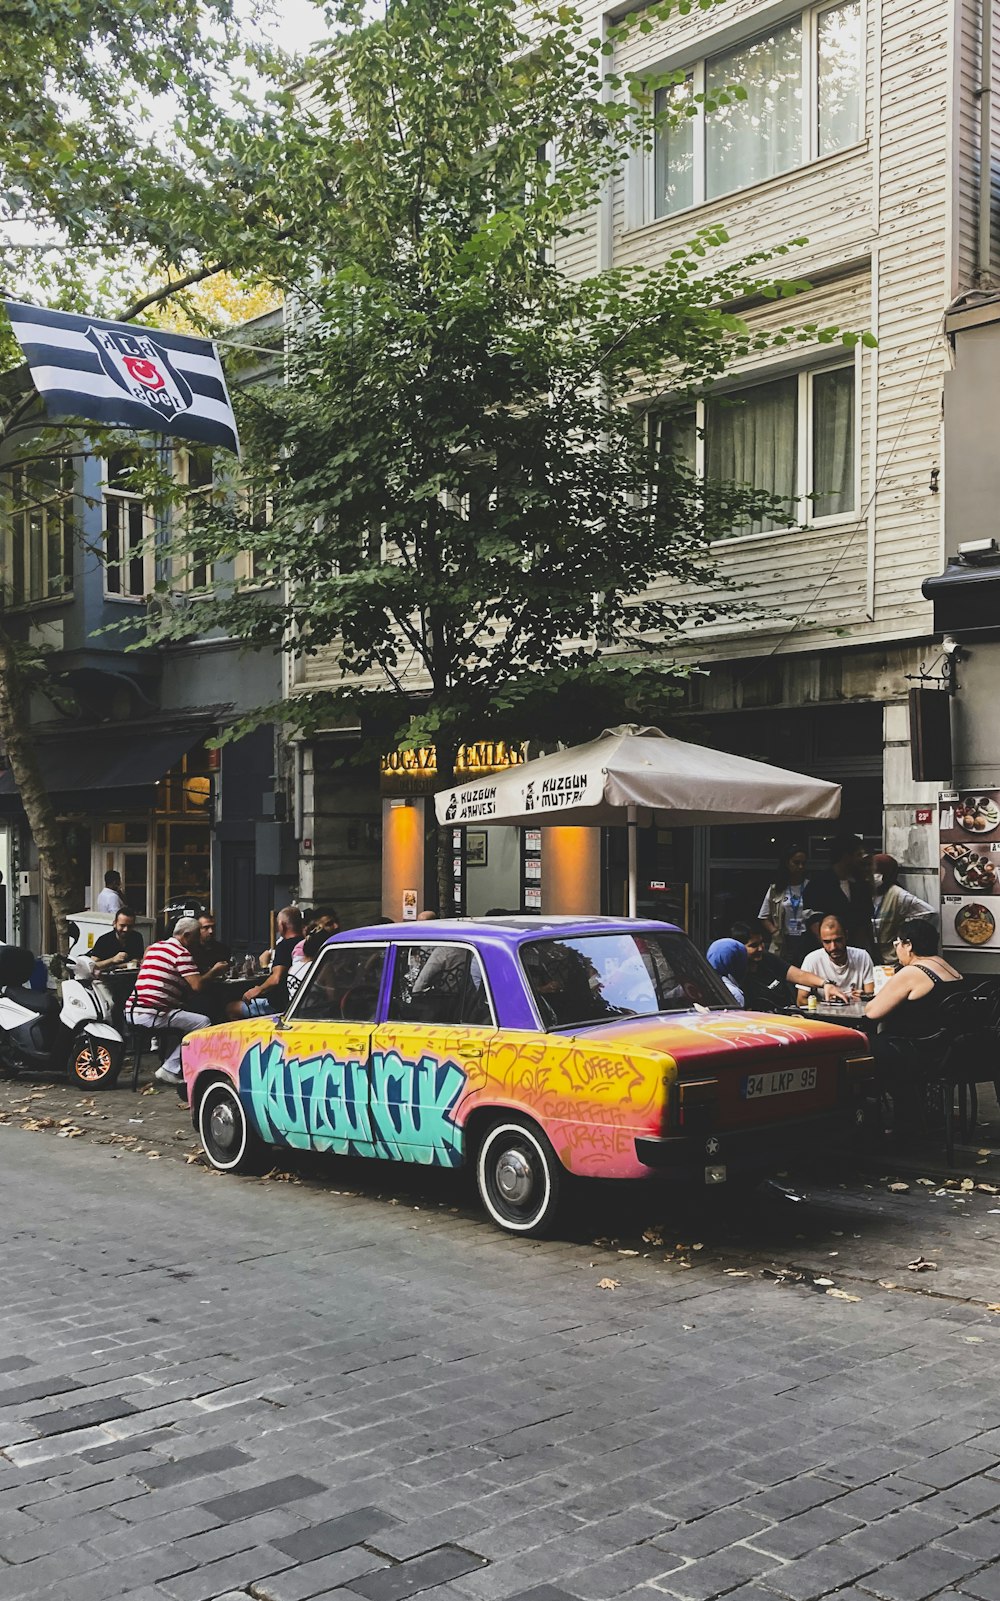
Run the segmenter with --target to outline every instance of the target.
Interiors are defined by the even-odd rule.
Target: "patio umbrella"
[[[637,888],[636,827],[641,824],[662,826],[727,824],[776,819],[836,819],[840,809],[840,786],[768,764],[675,739],[656,728],[626,724],[603,732],[597,739],[439,793],[435,800],[438,822],[457,826],[501,824],[544,826],[629,826],[629,914],[635,916]]]

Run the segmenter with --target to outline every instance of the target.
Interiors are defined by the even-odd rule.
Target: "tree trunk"
[[[436,854],[438,905],[438,915],[443,918],[453,916],[455,910],[453,828],[451,823],[437,825],[436,836]],[[457,742],[436,742],[437,789],[441,790],[452,787],[455,782],[455,767],[458,750]]]
[[[66,955],[69,945],[67,918],[71,910],[74,881],[73,863],[65,843],[65,836],[43,782],[30,728],[27,692],[18,662],[14,643],[5,630],[0,627],[0,738],[39,854],[42,872],[55,921],[59,951]]]

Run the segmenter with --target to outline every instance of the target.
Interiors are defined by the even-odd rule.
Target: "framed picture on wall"
[[[467,868],[486,866],[488,861],[488,836],[486,830],[466,830],[466,864]]]

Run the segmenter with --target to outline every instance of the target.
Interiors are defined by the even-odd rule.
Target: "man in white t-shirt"
[[[120,911],[124,909],[126,904],[122,895],[122,882],[120,874],[113,870],[109,870],[104,874],[105,886],[99,894],[97,902],[97,910],[102,913],[114,916]]]
[[[819,932],[822,949],[808,953],[803,959],[801,965],[804,970],[851,994],[853,1000],[874,994],[874,964],[867,950],[847,945],[844,926],[837,917],[827,916],[821,922]],[[797,990],[797,1000],[800,1005],[805,1003],[807,992],[803,987]]]

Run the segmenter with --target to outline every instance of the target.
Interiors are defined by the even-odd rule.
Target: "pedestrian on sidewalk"
[[[194,997],[201,989],[225,973],[226,963],[218,962],[201,974],[192,953],[200,940],[199,922],[195,917],[184,917],[177,922],[171,937],[151,944],[144,954],[126,1015],[132,1024],[160,1034],[166,1033],[179,1035],[173,1051],[155,1074],[156,1080],[177,1086],[182,1078],[180,1061],[181,1043],[187,1034],[210,1025],[211,1020],[207,1014],[189,1009]]]

